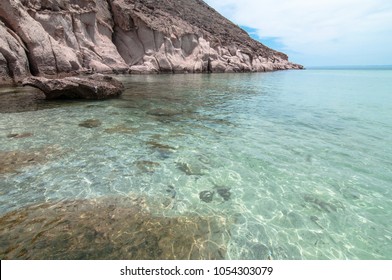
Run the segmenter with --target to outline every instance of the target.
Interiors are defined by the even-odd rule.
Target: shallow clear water
[[[109,197],[143,196],[157,204],[165,205],[154,213],[166,217],[207,216],[228,219],[230,236],[224,257],[230,259],[392,259],[392,70],[306,70],[250,74],[120,76],[127,89],[120,99],[96,102],[45,102],[39,99],[24,103],[23,110],[2,109],[0,116],[0,149],[6,159],[1,162],[4,171],[0,176],[0,213],[4,214],[36,203]],[[1,99],[11,94],[18,103],[18,90],[2,89]],[[87,120],[96,120],[92,128],[81,125]],[[14,160],[15,155],[22,159]]]

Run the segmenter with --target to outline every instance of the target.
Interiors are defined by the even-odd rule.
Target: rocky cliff
[[[201,0],[0,0],[0,83],[17,82],[28,75],[45,76],[72,75],[85,72],[118,73],[157,73],[162,72],[175,73],[272,71],[273,70],[302,68],[302,66],[290,63],[286,55],[275,51],[250,38],[247,33],[226,19]]]

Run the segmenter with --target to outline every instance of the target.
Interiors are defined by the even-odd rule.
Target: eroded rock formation
[[[246,32],[223,17],[201,0],[17,0],[1,0],[0,8],[0,82],[18,81],[30,74],[40,76],[71,75],[84,72],[117,73],[192,72],[230,72],[265,71],[301,68],[301,66],[289,62],[285,54],[274,51],[251,39]]]
[[[60,79],[48,79],[44,77],[30,77],[23,80],[23,84],[24,86],[28,85],[40,89],[45,95],[47,99],[57,99],[61,98],[80,99],[92,99],[96,100],[117,97],[121,94],[124,89],[123,84],[114,78],[100,74],[96,74],[85,77],[68,77]]]

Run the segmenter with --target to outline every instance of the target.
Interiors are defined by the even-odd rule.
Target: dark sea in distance
[[[392,66],[367,67],[311,67],[302,71],[283,71],[267,73],[232,74],[117,76],[127,88],[121,98],[104,101],[45,101],[37,90],[30,88],[0,88],[0,259],[84,259],[174,259],[178,258],[203,259],[392,259]]]

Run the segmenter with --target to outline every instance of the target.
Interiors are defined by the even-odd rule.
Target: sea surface
[[[104,101],[45,101],[39,91],[31,88],[0,88],[0,258],[7,258],[104,258],[158,258],[291,259],[392,259],[392,69],[316,69],[267,73],[233,74],[117,76],[127,87],[121,98]],[[116,244],[121,244],[121,255],[116,255]]]

